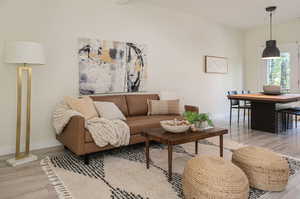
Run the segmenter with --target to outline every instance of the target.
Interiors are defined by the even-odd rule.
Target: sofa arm
[[[84,144],[85,146],[85,120],[83,117],[79,116],[73,116],[60,135],[57,135],[57,139],[66,147],[77,155],[84,155],[85,153]]]
[[[187,111],[199,113],[199,108],[196,106],[189,105],[185,105],[184,107],[186,112]]]

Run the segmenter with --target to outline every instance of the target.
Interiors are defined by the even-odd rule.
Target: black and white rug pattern
[[[137,163],[145,164],[144,144],[138,144],[136,145],[119,148],[112,150],[98,153],[91,155],[90,163],[89,165],[85,165],[82,159],[71,152],[67,151],[54,155],[48,157],[50,162],[55,168],[59,168],[78,174],[82,175],[102,181],[107,187],[110,191],[110,199],[142,199],[151,198],[143,196],[143,193],[134,192],[134,193],[114,185],[115,184],[110,183],[110,176],[106,173],[105,164],[105,159],[109,157],[115,157],[121,159],[123,159]],[[180,173],[173,172],[173,180],[169,182],[167,179],[167,170],[161,167],[157,163],[150,161],[150,167],[153,167],[159,170],[165,175],[166,183],[170,183],[173,190],[176,194],[178,198],[184,198],[182,187],[182,177]],[[290,174],[291,176],[300,170],[300,161],[293,159],[289,157],[285,157],[288,161],[290,169]],[[262,196],[268,192],[252,188],[251,187],[250,192],[249,199],[258,199]],[[190,157],[194,157],[194,155],[186,151],[184,147],[178,145],[173,148],[174,153],[182,154]],[[160,144],[151,144],[151,150],[156,149],[164,150],[166,147]],[[205,144],[213,146],[211,143],[204,141],[200,144]],[[229,151],[231,149],[223,149]]]

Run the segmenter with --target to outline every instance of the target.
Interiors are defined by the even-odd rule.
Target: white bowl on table
[[[160,123],[163,129],[168,132],[175,133],[181,133],[185,132],[189,129],[191,125],[186,122],[179,121],[175,120],[163,120],[165,121],[160,121]]]

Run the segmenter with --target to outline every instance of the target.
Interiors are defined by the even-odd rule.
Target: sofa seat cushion
[[[126,117],[127,121],[125,121],[127,124],[129,126],[131,135],[135,135],[141,133],[142,130],[146,128],[159,128],[160,126],[160,121],[165,120],[171,120],[176,118],[179,119],[183,119],[182,116],[178,115],[157,115],[153,116],[142,116]],[[94,142],[92,137],[88,130],[86,130],[85,133],[85,142],[87,143]]]
[[[179,115],[157,115],[153,116],[140,116],[128,117],[126,122],[128,125],[130,129],[130,133],[133,135],[141,133],[141,132],[143,129],[152,128],[159,128],[160,126],[160,121],[165,120],[171,120],[177,118],[177,119],[181,119],[183,118]]]

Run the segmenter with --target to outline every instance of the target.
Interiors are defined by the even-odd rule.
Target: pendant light
[[[277,47],[276,44],[276,40],[272,40],[272,21],[273,11],[277,10],[276,9],[276,6],[270,6],[272,7],[267,7],[266,10],[269,14],[270,12],[270,40],[266,41],[266,48],[264,50],[262,55],[262,59],[276,59],[280,58],[280,51]]]

